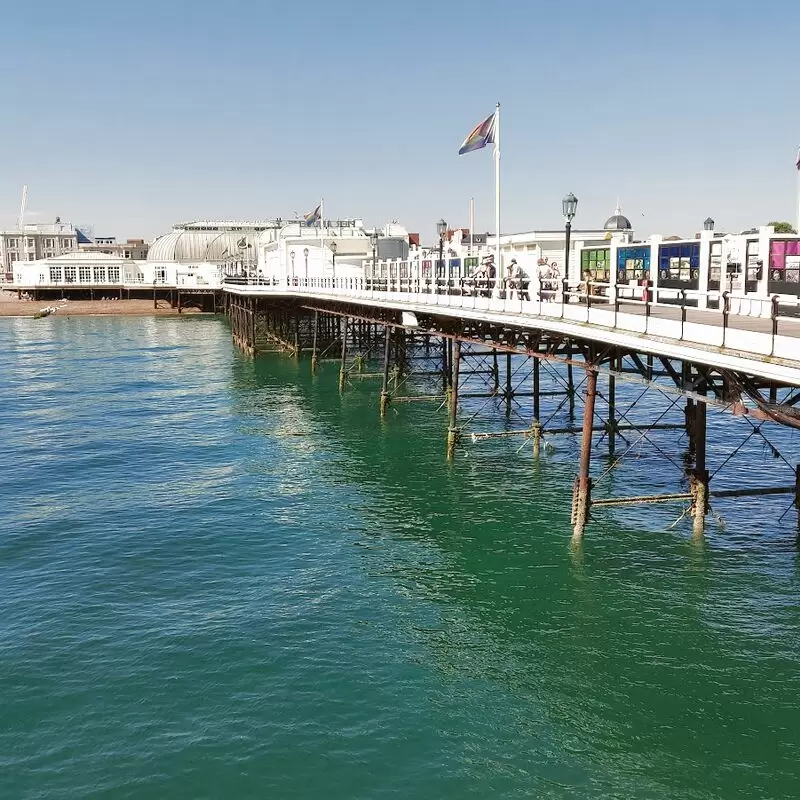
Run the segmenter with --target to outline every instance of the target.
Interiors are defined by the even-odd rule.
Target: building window
[[[53,251],[48,251],[44,253],[44,258],[51,258],[55,257],[55,252]]]
[[[718,289],[720,286],[722,271],[722,242],[712,242],[710,247],[709,264],[709,289]]]
[[[29,253],[27,256],[27,260],[32,262],[33,261],[37,260],[36,259],[35,253]]]
[[[699,243],[686,243],[688,244],[663,245],[659,246],[659,283],[669,287],[678,284],[686,285],[686,287],[697,288],[699,279],[699,259],[700,247]]]
[[[76,283],[76,269],[75,265],[66,265],[64,269],[65,275],[65,283]]]
[[[649,247],[627,247],[618,249],[617,267],[619,283],[628,283],[632,281],[636,282],[650,278],[650,248]]]
[[[610,279],[610,273],[611,265],[609,248],[602,248],[600,249],[583,249],[581,252],[581,278],[588,271],[591,275],[592,280],[603,282],[608,282]]]
[[[106,283],[105,267],[96,265],[93,268],[93,282],[97,284],[98,283]]]
[[[124,258],[129,259],[131,258],[131,251],[129,250],[125,250],[123,254],[124,254]]]
[[[67,250],[71,249],[72,247],[72,243],[70,239],[62,239],[62,244],[61,242],[62,249]]]
[[[7,241],[7,247],[11,249],[15,249],[19,247],[19,240],[15,238],[9,238]]]
[[[55,283],[59,283],[61,280],[61,266],[49,266],[49,278],[51,284]]]
[[[768,292],[800,295],[800,240],[771,240],[769,255],[769,276]]]
[[[52,238],[45,238],[44,241],[44,247],[47,248],[54,248],[55,246],[55,240]]]
[[[32,237],[27,237],[26,244],[27,242],[27,247],[30,248],[35,247],[35,239]]]
[[[79,281],[82,283],[91,283],[91,268],[87,265],[81,265],[79,268]]]
[[[108,268],[108,277],[109,283],[117,284],[120,280],[120,270],[118,266],[112,266]]]

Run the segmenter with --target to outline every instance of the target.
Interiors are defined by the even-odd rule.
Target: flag
[[[309,227],[316,225],[320,221],[321,217],[321,203],[312,211],[304,215],[304,224]]]
[[[798,148],[797,160],[796,161],[796,166],[799,172],[800,170],[800,148]]]
[[[459,155],[481,149],[490,143],[495,143],[495,133],[496,111],[480,123],[473,129],[464,141],[459,150]]]

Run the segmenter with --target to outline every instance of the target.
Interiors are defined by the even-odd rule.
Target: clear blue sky
[[[31,219],[61,218],[94,224],[96,234],[149,237],[167,231],[173,222],[200,217],[268,217],[309,211],[323,195],[328,216],[363,216],[369,224],[395,219],[431,238],[437,218],[467,226],[469,197],[476,197],[477,230],[493,228],[493,167],[489,149],[458,158],[456,149],[473,125],[503,103],[503,232],[560,226],[560,198],[571,190],[581,199],[576,227],[601,225],[619,196],[638,232],[693,233],[708,214],[729,230],[795,216],[795,153],[800,140],[797,51],[800,5],[794,0],[703,0],[574,2],[439,0],[306,2],[141,0],[136,3],[42,0],[4,5],[0,70],[4,113],[0,117],[0,224],[15,221],[22,183],[29,183]]]

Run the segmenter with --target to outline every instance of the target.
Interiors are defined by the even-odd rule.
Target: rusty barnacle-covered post
[[[586,364],[587,373],[579,468],[579,473],[574,485],[573,494],[572,520],[573,524],[573,537],[577,539],[581,538],[588,522],[591,503],[591,488],[590,465],[594,414],[598,374],[591,364]]]
[[[709,475],[706,465],[706,437],[707,407],[705,402],[696,402],[693,409],[692,420],[693,436],[695,457],[694,468],[690,470],[689,477],[691,498],[691,507],[693,522],[693,534],[703,534],[705,525],[705,516],[708,510]]]
[[[383,419],[387,413],[389,402],[389,394],[388,390],[391,344],[391,327],[387,324],[384,328],[384,357],[382,387],[380,397],[380,415]]]
[[[447,460],[453,460],[455,453],[455,448],[460,436],[459,430],[457,426],[458,398],[459,378],[461,351],[461,342],[458,340],[454,340],[452,346],[452,382],[449,399],[449,421],[447,441]]]
[[[319,322],[319,312],[315,310],[313,319],[312,342],[312,347],[311,370],[312,374],[316,373],[318,362],[317,345]]]

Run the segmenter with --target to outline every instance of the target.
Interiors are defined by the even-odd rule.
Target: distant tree
[[[771,221],[767,225],[774,227],[775,232],[779,234],[796,234],[797,232],[795,228],[789,222],[783,221]]]

